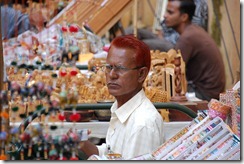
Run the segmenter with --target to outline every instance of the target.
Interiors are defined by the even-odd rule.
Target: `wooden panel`
[[[187,107],[191,109],[195,112],[197,113],[199,109],[200,110],[208,110],[208,102],[206,101],[196,101],[194,102],[189,101],[185,102],[175,102],[181,105],[185,105]],[[170,110],[169,113],[169,120],[172,121],[191,121],[192,119],[192,118],[182,112],[175,110]]]
[[[88,23],[93,31],[98,35],[101,36],[105,34],[123,15],[124,14],[133,6],[133,1],[131,0],[124,0],[120,1],[112,1],[109,3],[108,3],[106,7],[104,7],[99,11],[88,21]]]
[[[65,20],[69,23],[77,23],[80,27],[85,22],[87,23],[95,34],[99,36],[103,36],[132,6],[133,4],[133,0],[98,0],[94,1],[84,0],[72,0],[67,7],[51,20],[48,24],[48,26],[55,24],[61,24]]]

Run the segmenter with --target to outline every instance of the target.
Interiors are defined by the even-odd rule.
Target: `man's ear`
[[[189,15],[185,13],[183,13],[182,15],[181,13],[181,18],[183,22],[188,22],[189,20]]]
[[[148,72],[149,71],[147,67],[144,67],[140,68],[139,72],[139,76],[138,81],[140,82],[144,82],[145,78],[146,79]]]

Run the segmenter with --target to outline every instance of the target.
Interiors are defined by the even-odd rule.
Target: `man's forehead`
[[[177,0],[173,0],[175,1],[169,1],[167,7],[170,8],[175,9],[179,9],[180,7],[181,2]]]

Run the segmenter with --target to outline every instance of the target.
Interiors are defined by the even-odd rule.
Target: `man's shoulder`
[[[201,32],[205,31],[204,30],[204,29],[198,25],[191,23],[192,24],[188,25],[187,29],[186,27],[183,33],[184,35],[184,33],[193,34]]]
[[[179,40],[185,40],[189,41],[194,40],[199,41],[202,40],[198,38],[201,37],[204,37],[208,35],[208,34],[203,28],[197,25],[193,24],[192,24],[188,26],[180,36]],[[195,36],[200,36],[198,37]]]
[[[156,119],[160,118],[161,116],[158,111],[153,104],[149,99],[148,99],[144,101],[136,112],[137,117],[136,115],[136,117],[144,118],[145,121],[153,120],[154,121]]]
[[[11,7],[5,6],[1,6],[1,13],[2,15],[0,16],[5,17],[6,16],[10,18],[13,17],[16,19],[16,15],[18,17],[22,17],[25,16],[23,17],[27,16],[28,18],[28,14],[24,14],[20,12],[20,11],[15,9]]]

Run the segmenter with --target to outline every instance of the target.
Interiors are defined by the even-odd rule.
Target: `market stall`
[[[77,156],[80,141],[93,138],[104,139],[109,125],[110,113],[106,112],[104,117],[99,116],[99,112],[109,111],[114,98],[110,95],[106,86],[104,73],[101,69],[107,53],[100,37],[86,30],[82,24],[74,23],[77,16],[73,15],[73,22],[68,22],[60,16],[51,22],[50,26],[39,33],[28,31],[3,43],[3,60],[1,66],[5,66],[5,83],[1,85],[1,141],[4,148],[0,155],[1,159],[20,160],[34,159],[73,160],[83,159]],[[167,52],[151,52],[152,58],[152,67],[143,87],[147,96],[154,104],[165,121],[165,136],[156,136],[165,138],[165,143],[153,152],[133,159],[138,160],[156,160],[213,159],[240,160],[240,90],[227,90],[225,94],[221,94],[220,100],[214,100],[210,103],[206,102],[204,107],[200,108],[198,101],[191,101],[185,97],[186,87],[184,64],[179,51],[171,50]],[[188,116],[187,120],[174,120],[168,116],[171,111],[178,111]],[[198,135],[214,122],[219,129],[212,128],[201,137]],[[69,129],[79,129],[80,131],[69,136],[65,135]],[[88,159],[111,159],[107,156],[103,157],[93,156]],[[182,72],[176,74],[174,69],[182,67]],[[81,133],[88,129],[93,132],[89,135]],[[198,136],[194,142],[190,142],[187,137],[193,138]],[[132,5],[128,1],[124,1],[124,7]],[[228,137],[218,142],[217,142],[225,133]],[[226,143],[231,152],[221,146]],[[216,147],[223,150],[213,153]],[[63,155],[69,151],[68,157]],[[193,106],[194,110],[189,109],[189,106]],[[175,64],[176,59],[181,64]],[[182,81],[175,81],[175,79],[182,79]],[[176,92],[175,88],[182,88]],[[207,111],[202,113],[199,109]],[[209,150],[204,153],[205,148]],[[178,100],[173,102],[169,100]],[[94,24],[97,23],[92,19]]]

